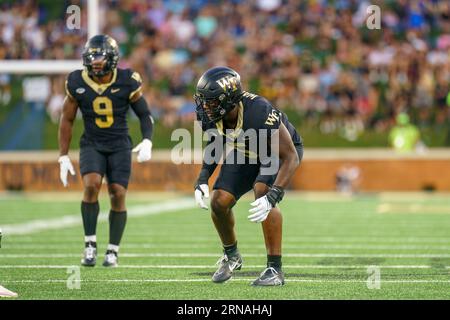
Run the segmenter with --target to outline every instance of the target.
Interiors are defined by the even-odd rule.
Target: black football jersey
[[[78,70],[74,71],[68,75],[66,83],[66,94],[75,99],[81,111],[84,124],[84,132],[80,140],[80,147],[87,146],[94,146],[100,150],[109,151],[132,148],[132,143],[128,132],[127,117],[130,99],[134,94],[140,90],[142,83],[141,77],[138,73],[128,69],[120,69],[118,68],[113,71],[113,76],[110,82],[105,84],[99,84],[93,81],[88,75],[87,70]]]
[[[229,144],[231,143],[237,152],[243,152],[247,158],[258,158],[258,151],[255,151],[254,148],[249,146],[252,135],[245,136],[249,129],[255,129],[258,135],[256,143],[252,146],[258,146],[261,133],[267,135],[268,139],[268,143],[270,143],[270,137],[274,131],[278,129],[282,122],[287,129],[295,146],[299,146],[303,144],[302,139],[292,124],[288,120],[288,116],[276,108],[265,98],[245,91],[241,100],[242,104],[238,106],[239,110],[237,125],[234,132],[242,130],[244,137],[233,136],[227,133],[228,131],[224,129],[222,121],[214,123],[210,122],[202,122],[202,127],[203,131],[212,130],[217,130],[219,135],[223,137],[223,142]]]

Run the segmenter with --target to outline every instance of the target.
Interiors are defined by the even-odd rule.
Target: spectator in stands
[[[164,96],[157,103],[160,117],[166,124],[178,124],[189,111],[187,98],[193,93],[192,82],[205,69],[214,65],[228,65],[248,75],[246,86],[250,90],[268,97],[277,107],[298,113],[306,126],[333,128],[333,123],[340,129],[349,118],[359,127],[387,131],[394,122],[393,115],[404,110],[420,121],[420,126],[432,126],[436,118],[443,119],[447,116],[443,103],[450,81],[450,4],[447,0],[376,1],[383,11],[382,30],[370,30],[365,27],[367,1],[300,1],[296,0],[168,1],[107,0],[100,2],[103,12],[107,12],[108,19],[102,21],[103,30],[120,39],[122,63],[139,71],[146,83]],[[6,59],[70,59],[78,56],[86,36],[86,29],[74,31],[67,30],[63,19],[49,18],[49,7],[32,0],[23,0],[0,5],[0,39],[5,45],[0,47],[0,54]],[[60,5],[60,17],[64,16],[64,5]],[[86,1],[78,1],[79,6],[86,6]],[[81,25],[86,26],[86,14]]]
[[[409,116],[405,113],[399,113],[396,118],[396,126],[392,128],[389,134],[389,143],[396,151],[401,152],[410,152],[415,150],[420,140],[420,133],[416,126],[410,123]]]

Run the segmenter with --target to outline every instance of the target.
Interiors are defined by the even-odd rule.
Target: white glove
[[[152,143],[149,139],[145,139],[135,147],[132,151],[134,152],[138,152],[137,158],[138,162],[143,162],[147,161],[151,159],[152,151]]]
[[[204,199],[208,199],[209,197],[209,186],[206,184],[200,184],[202,185],[198,185],[195,190],[195,198],[196,204],[200,206],[203,209],[208,210],[208,206],[205,204]]]
[[[67,177],[69,171],[73,176],[75,175],[75,171],[68,155],[64,155],[59,157],[58,161],[60,165],[60,179],[65,188],[68,184]]]
[[[248,211],[252,214],[248,216],[248,219],[253,222],[261,222],[265,220],[270,212],[272,208],[272,204],[268,200],[267,196],[264,196],[259,198],[251,204],[254,207]]]

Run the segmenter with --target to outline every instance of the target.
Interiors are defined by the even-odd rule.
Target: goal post
[[[17,74],[61,74],[70,72],[77,69],[82,69],[83,65],[81,60],[0,60],[0,73]]]

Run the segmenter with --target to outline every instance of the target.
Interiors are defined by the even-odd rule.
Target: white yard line
[[[119,265],[119,268],[124,269],[212,269],[216,267],[215,265]],[[372,265],[283,265],[283,269],[366,269]],[[72,265],[0,265],[0,269],[65,269],[75,267]],[[429,265],[376,265],[381,269],[430,269],[434,267]],[[245,265],[245,268],[264,268],[266,265]],[[450,265],[444,268],[450,269]]]
[[[450,251],[450,246],[444,246],[439,244],[435,245],[388,245],[354,244],[330,244],[304,245],[300,243],[296,244],[288,243],[289,244],[283,243],[283,249],[290,249],[353,249],[376,250],[428,250],[435,250]],[[175,249],[194,248],[213,248],[217,246],[215,243],[199,243],[191,242],[186,244],[184,240],[183,243],[125,243],[121,246],[122,250],[135,249],[165,249],[170,248]],[[15,250],[58,249],[64,249],[66,252],[69,247],[77,248],[81,245],[73,242],[67,243],[69,242],[54,244],[35,244],[9,243],[8,249]],[[242,248],[247,248],[251,249],[260,248],[265,248],[264,243],[254,244],[256,243],[248,244],[243,243],[238,247]]]
[[[383,253],[379,254],[363,254],[354,253],[356,254],[342,253],[343,254],[335,253],[284,253],[283,257],[314,258],[450,258],[450,254],[404,254],[400,253],[388,254]],[[159,257],[172,258],[170,257],[179,258],[213,257],[221,256],[217,252],[215,253],[124,253],[120,254],[120,257],[133,258]],[[80,257],[80,254],[43,254],[0,254],[0,259],[5,258],[67,258]],[[266,257],[266,255],[261,253],[246,253],[244,257]]]
[[[450,214],[450,206],[446,205],[436,205],[416,203],[382,203],[377,206],[377,213],[384,214],[412,214],[410,213],[419,214]]]
[[[372,236],[336,236],[332,237],[311,235],[309,236],[285,236],[286,240],[283,240],[283,244],[298,244],[300,245],[306,243],[321,243],[325,246],[327,243],[338,244],[353,244],[360,245],[370,243],[375,243],[375,245],[394,243],[392,244],[417,244],[421,245],[426,244],[445,244],[450,245],[450,237],[429,237],[425,236],[421,237],[406,237]],[[45,241],[41,240],[40,241],[31,236],[26,236],[22,237],[13,243],[26,243],[35,244],[39,242],[47,244],[52,241],[60,243],[73,243],[73,241],[65,241],[59,236],[49,235],[45,239]],[[197,236],[178,234],[180,235],[176,235],[177,242],[172,242],[173,244],[184,243],[200,244],[206,241],[211,241],[211,237],[203,236]],[[241,241],[246,245],[256,244],[257,245],[261,245],[261,241],[249,238]],[[149,233],[141,233],[134,231],[133,234],[128,234],[127,238],[136,237],[149,236]],[[151,236],[155,236],[155,234],[150,234]]]
[[[78,280],[82,283],[141,283],[148,282],[152,283],[165,282],[204,282],[211,283],[211,278],[204,279],[200,278],[201,279],[112,279]],[[316,279],[293,279],[286,277],[286,282],[298,282],[321,283],[367,283],[367,280],[332,280],[322,279],[324,280]],[[382,280],[382,283],[400,283],[404,284],[411,283],[415,284],[424,283],[450,283],[450,280],[435,280],[417,279],[413,280],[405,279],[401,279],[397,280]],[[40,280],[1,280],[5,283],[67,283],[68,279],[42,279]],[[233,278],[230,282],[249,282],[254,281],[254,278]]]
[[[35,220],[25,223],[19,224],[3,225],[2,227],[4,235],[25,235],[45,231],[72,227],[77,226],[82,224],[82,220],[80,214],[75,215],[69,215],[57,218],[49,219],[43,219]],[[170,200],[160,203],[145,205],[139,205],[130,207],[128,211],[128,217],[138,217],[155,215],[172,211],[194,208],[195,204],[192,199],[182,198],[183,199]],[[109,211],[102,211],[99,216],[99,221],[107,221],[108,219]]]

